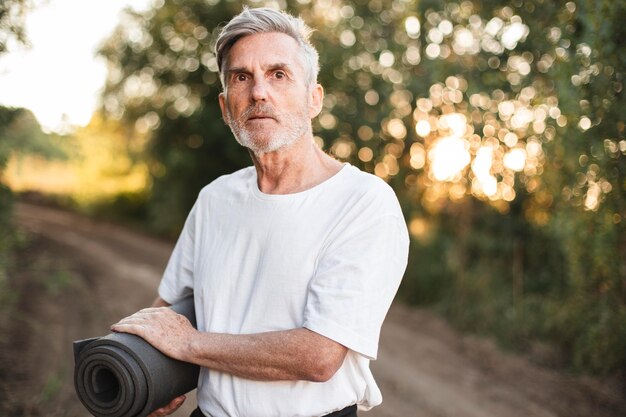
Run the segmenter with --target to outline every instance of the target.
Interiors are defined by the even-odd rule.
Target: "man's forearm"
[[[290,330],[246,335],[234,335],[196,332],[190,340],[189,348],[181,352],[181,359],[205,367],[249,379],[260,380],[306,380],[320,382],[330,379],[343,362],[348,349],[336,342],[307,329],[302,328]]]
[[[193,328],[187,319],[168,308],[147,308],[121,320],[110,328],[115,331],[131,333],[140,336],[157,349],[168,356],[222,372],[226,372],[245,378],[259,380],[295,380],[324,381],[329,379],[342,364],[347,352],[347,348],[331,339],[304,328],[245,335],[222,334],[201,332]]]

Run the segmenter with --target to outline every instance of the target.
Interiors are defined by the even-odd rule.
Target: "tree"
[[[555,77],[556,86],[569,101],[565,111],[570,121],[561,141],[554,144],[553,152],[558,155],[559,169],[551,172],[550,185],[561,197],[555,199],[557,209],[549,226],[551,232],[562,244],[569,284],[560,300],[553,300],[550,306],[550,329],[564,346],[568,346],[576,365],[607,373],[617,369],[626,369],[626,358],[621,354],[626,348],[626,335],[613,330],[626,321],[626,203],[626,136],[623,112],[626,101],[623,90],[626,62],[620,41],[626,33],[623,23],[626,11],[620,1],[578,2],[574,20],[570,21],[568,38],[571,42],[564,71]],[[577,94],[567,94],[572,90]]]
[[[12,263],[13,251],[17,240],[12,221],[13,205],[13,194],[4,182],[3,173],[10,158],[15,155],[28,153],[33,154],[40,154],[48,156],[59,156],[58,151],[49,144],[33,114],[29,110],[10,108],[0,106],[0,307],[0,326],[2,328],[5,312],[9,310],[12,293],[8,289],[8,271]]]
[[[250,158],[231,138],[228,129],[221,120],[217,97],[220,89],[212,47],[215,27],[235,13],[238,6],[227,2],[211,5],[204,1],[194,0],[185,2],[167,2],[144,15],[128,12],[123,22],[101,50],[112,68],[104,96],[104,109],[114,117],[122,117],[143,132],[152,131],[147,157],[152,181],[149,209],[152,224],[157,230],[176,234],[201,187],[214,178],[243,166]]]
[[[24,31],[24,21],[27,10],[32,6],[31,0],[5,0],[0,3],[0,55],[7,52],[11,47],[11,43],[22,44],[26,44],[26,37]]]
[[[623,229],[625,209],[623,93],[624,57],[622,46],[624,9],[622,2],[493,0],[452,2],[440,0],[335,0],[326,2],[281,1],[281,7],[300,15],[317,30],[313,39],[320,52],[322,68],[320,79],[326,90],[323,111],[313,124],[317,143],[334,155],[388,180],[399,195],[414,239],[410,265],[401,292],[406,299],[437,305],[459,323],[471,329],[498,333],[512,345],[523,343],[530,337],[546,337],[561,345],[580,366],[603,372],[626,368],[623,356],[624,337],[608,333],[624,318],[626,288]],[[145,14],[128,13],[117,31],[101,49],[111,68],[103,103],[108,113],[152,133],[149,160],[154,183],[151,204],[153,220],[169,231],[177,230],[202,185],[249,162],[219,118],[217,65],[212,47],[218,26],[240,11],[240,4],[227,1],[163,1]],[[586,314],[596,321],[577,320]]]
[[[2,174],[9,156],[12,150],[10,145],[13,135],[11,131],[16,119],[26,119],[26,124],[32,128],[32,124],[28,120],[28,115],[24,116],[24,109],[12,109],[0,106],[0,295],[0,304],[6,305],[9,298],[7,288],[7,268],[11,258],[11,250],[14,245],[11,216],[13,200],[11,191],[2,181]],[[3,0],[0,4],[0,56],[8,52],[11,42],[19,44],[25,44],[24,27],[24,17],[26,9],[30,4],[30,0]],[[26,134],[29,138],[33,136]]]

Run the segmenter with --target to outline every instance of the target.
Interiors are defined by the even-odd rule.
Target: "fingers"
[[[138,326],[145,325],[148,321],[157,319],[161,314],[167,314],[171,309],[163,307],[158,307],[156,308],[146,308],[139,311],[129,316],[122,319],[117,323],[116,323],[111,326],[111,330],[116,331],[131,331]]]
[[[186,395],[182,395],[173,399],[169,404],[152,412],[148,417],[161,417],[169,415],[176,411],[183,404],[186,399]]]
[[[133,334],[142,338],[155,348],[167,356],[177,359],[183,353],[190,338],[195,330],[187,318],[179,314],[168,308],[150,308],[142,310],[132,315],[121,320],[117,323],[111,326],[111,331]]]
[[[135,333],[142,330],[141,329],[145,323],[145,319],[139,317],[131,316],[121,320],[117,323],[110,326],[111,330],[118,332],[126,332]]]

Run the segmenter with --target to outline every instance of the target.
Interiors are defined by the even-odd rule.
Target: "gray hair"
[[[222,29],[216,42],[215,48],[220,79],[222,86],[226,88],[224,77],[224,67],[231,48],[242,37],[260,33],[282,33],[290,36],[295,39],[303,51],[303,64],[309,83],[315,84],[319,71],[319,56],[317,51],[310,42],[310,36],[313,31],[301,18],[269,8],[255,8],[251,9],[244,7],[242,12],[230,20]]]

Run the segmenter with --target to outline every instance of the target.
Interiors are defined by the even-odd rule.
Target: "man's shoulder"
[[[342,185],[355,194],[367,195],[373,197],[377,196],[396,199],[395,193],[391,187],[384,180],[377,176],[361,170],[354,166],[350,165],[345,168],[346,170],[345,180]]]
[[[344,201],[345,205],[351,207],[355,210],[370,213],[374,212],[385,213],[400,213],[398,199],[394,190],[382,179],[375,175],[365,172],[354,166],[350,165],[344,168],[342,174],[341,181],[337,181],[337,186],[335,189],[335,202]]]
[[[349,165],[345,167],[346,169],[347,177],[353,180],[363,184],[368,187],[388,187],[387,183],[379,177],[375,175],[362,170],[354,165]]]
[[[251,180],[254,181],[254,167],[252,166],[241,169],[232,173],[223,175],[217,178],[202,188],[200,192],[200,198],[205,198],[214,195],[224,195],[224,193],[238,192],[238,191],[246,189]]]

